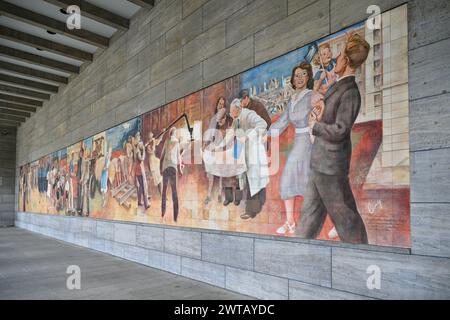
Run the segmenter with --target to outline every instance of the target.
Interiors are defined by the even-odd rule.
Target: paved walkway
[[[196,281],[88,249],[80,247],[24,230],[16,228],[0,228],[0,299],[148,299],[197,299],[201,300],[212,299],[250,299],[248,297],[203,283]],[[81,269],[81,290],[68,290],[65,285],[69,276],[66,272],[68,265],[78,265]]]

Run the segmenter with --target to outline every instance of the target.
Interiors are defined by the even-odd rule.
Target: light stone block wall
[[[401,249],[351,245],[340,243],[223,232],[57,216],[50,216],[16,212],[16,226],[154,267],[263,299],[325,299],[329,298],[344,299],[373,298],[378,299],[431,298],[450,299],[450,194],[448,190],[450,175],[449,86],[450,80],[450,2],[443,0],[412,0],[408,2],[409,102],[409,128],[411,191],[411,249]],[[89,66],[20,128],[17,135],[17,167],[178,98],[208,86],[366,18],[366,8],[374,2],[369,0],[160,0],[152,10],[141,9],[132,20],[130,30],[120,37]],[[367,266],[378,264],[382,273],[381,289],[369,290],[366,285]],[[377,4],[385,11],[408,1],[402,0],[377,0]],[[392,136],[392,145],[408,141],[405,135],[399,132]]]

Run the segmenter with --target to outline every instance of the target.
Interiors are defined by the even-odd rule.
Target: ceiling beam
[[[0,45],[0,56],[10,57],[14,58],[14,59],[29,63],[36,65],[45,67],[49,68],[53,70],[66,72],[70,73],[79,74],[80,68],[76,66],[55,60],[44,57],[19,50]]]
[[[29,118],[31,115],[31,113],[19,111],[12,110],[8,109],[0,108],[0,114],[6,114],[16,116],[25,117]]]
[[[3,129],[11,129],[16,130],[17,128],[17,126],[6,122],[7,123],[0,121],[0,128]]]
[[[32,77],[64,84],[68,84],[68,78],[57,75],[39,70],[34,69],[11,63],[3,61],[0,61],[0,69],[6,70],[21,74]]]
[[[5,109],[22,111],[27,112],[36,112],[36,107],[26,106],[21,105],[17,104],[0,101],[0,107]]]
[[[8,121],[21,122],[25,122],[26,120],[26,118],[20,117],[9,115],[4,114],[0,113],[0,121]]]
[[[77,5],[80,9],[81,13],[83,16],[122,31],[126,31],[129,27],[129,20],[102,8],[96,6],[86,1],[82,0],[44,0],[44,1],[65,9],[71,5]]]
[[[21,95],[40,100],[49,100],[51,95],[43,93],[25,89],[17,87],[6,85],[0,83],[0,91]]]
[[[0,120],[0,127],[11,127],[16,128],[20,126],[20,122],[11,121],[5,120]]]
[[[93,62],[93,54],[71,47],[55,42],[50,41],[39,37],[9,28],[4,26],[0,26],[0,37],[8,40],[34,47],[44,50],[70,58],[87,62]]]
[[[20,104],[24,105],[41,107],[43,106],[43,102],[41,101],[15,96],[5,94],[1,94],[0,92],[0,100],[8,102],[11,102]]]
[[[58,91],[58,87],[40,82],[38,82],[26,79],[16,77],[5,74],[0,74],[0,81],[9,83],[13,83],[19,85],[27,87],[53,93],[57,93]]]
[[[154,7],[154,0],[127,0],[130,2],[134,4],[144,8],[151,9]]]
[[[48,17],[26,9],[1,0],[0,3],[0,13],[6,16],[35,26],[78,40],[82,41],[101,48],[107,48],[109,44],[109,39],[84,29],[74,29],[72,30],[68,29],[66,23]]]

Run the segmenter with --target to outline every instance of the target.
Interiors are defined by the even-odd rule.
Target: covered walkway
[[[158,299],[194,299],[198,300],[215,299],[250,299],[248,297],[206,284],[115,257],[88,249],[69,244],[24,230],[16,228],[0,228],[0,299]],[[66,284],[69,275],[66,272],[69,265],[76,265],[80,267],[81,279],[81,290],[68,290]]]

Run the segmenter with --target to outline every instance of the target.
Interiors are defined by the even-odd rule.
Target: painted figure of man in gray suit
[[[363,221],[358,211],[348,178],[352,151],[351,136],[351,130],[360,110],[361,98],[359,90],[355,81],[355,72],[366,60],[371,46],[363,38],[356,34],[348,37],[346,46],[338,56],[335,71],[339,78],[337,82],[329,89],[320,108],[311,113],[309,125],[315,138],[311,154],[311,175],[306,189],[300,222],[296,231],[297,235],[304,238],[316,238],[321,230],[328,212],[340,238],[343,242],[367,244],[368,240],[366,229]]]

